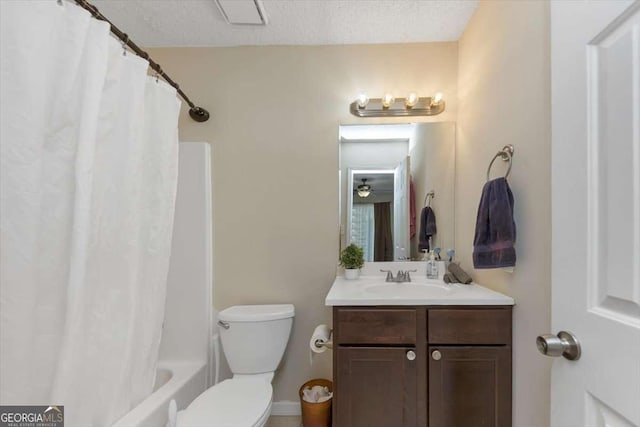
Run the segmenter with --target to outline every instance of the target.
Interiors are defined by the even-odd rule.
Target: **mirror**
[[[339,129],[340,145],[340,222],[341,248],[353,242],[363,248],[366,262],[380,261],[422,260],[424,255],[423,251],[441,247],[443,257],[448,249],[454,247],[455,122],[435,122],[430,123],[355,125],[342,125]]]

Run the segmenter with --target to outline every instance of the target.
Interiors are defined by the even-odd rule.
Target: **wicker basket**
[[[303,427],[331,427],[332,423],[332,399],[322,402],[317,403],[307,402],[303,400],[303,390],[308,387],[312,387],[317,385],[327,387],[331,393],[333,391],[332,382],[325,379],[313,379],[304,383],[299,390],[299,395],[301,403],[302,417]]]

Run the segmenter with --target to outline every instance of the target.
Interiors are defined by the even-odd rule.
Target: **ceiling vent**
[[[267,24],[267,17],[261,0],[215,0],[215,1],[226,22],[232,25],[241,25],[264,26]]]

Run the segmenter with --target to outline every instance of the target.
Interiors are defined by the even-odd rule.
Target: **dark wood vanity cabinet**
[[[424,370],[417,360],[418,346],[424,339],[416,326],[425,320],[425,312],[411,307],[386,308],[368,307],[335,307],[334,312],[334,379],[333,426],[364,427],[380,426],[411,427],[417,426],[417,413],[416,396],[426,387],[419,381]],[[337,383],[340,391],[335,389]]]
[[[406,353],[410,349],[399,347],[348,347],[337,347],[338,373],[340,380],[340,394],[335,394],[340,409],[338,425],[354,427],[389,426],[416,426],[416,414],[415,399],[417,387],[417,379],[416,364],[406,359]]]
[[[439,359],[428,357],[429,368],[428,385],[428,412],[429,426],[511,426],[511,348],[504,346],[495,347],[483,346],[429,346],[429,356],[437,350]]]
[[[334,427],[481,427],[511,427],[511,319],[512,311],[510,306],[447,306],[440,307],[334,307],[334,378],[333,423]]]

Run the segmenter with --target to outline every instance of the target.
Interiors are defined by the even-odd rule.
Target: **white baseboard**
[[[277,402],[273,402],[272,407],[271,416],[301,416],[301,407],[299,402],[289,401],[279,401]]]

